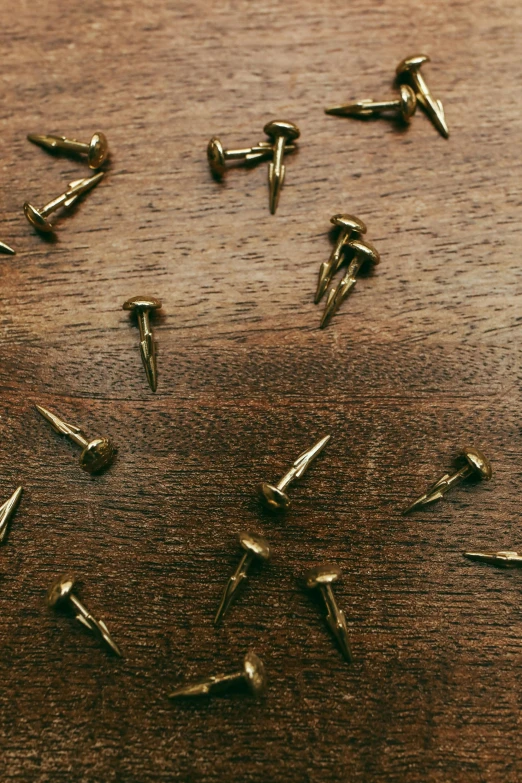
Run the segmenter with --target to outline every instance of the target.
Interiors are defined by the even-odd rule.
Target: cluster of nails
[[[54,234],[54,227],[47,217],[60,208],[70,209],[86,193],[98,184],[104,176],[104,172],[99,172],[93,176],[72,181],[68,185],[66,191],[50,201],[39,209],[27,201],[23,204],[24,214],[29,223],[38,231],[44,234]],[[99,169],[108,157],[108,144],[105,135],[100,132],[96,132],[88,143],[82,142],[62,136],[29,134],[28,140],[54,153],[62,152],[85,156],[89,167],[93,170]],[[15,255],[15,250],[5,243],[0,242],[0,251],[11,255]]]
[[[329,291],[321,325],[325,326],[356,283],[356,277],[364,263],[378,264],[380,256],[374,247],[360,238],[367,231],[363,221],[351,215],[339,214],[330,219],[341,231],[329,260],[321,265],[315,303],[320,301],[346,256],[349,260],[347,272],[337,287]],[[395,101],[360,101],[353,104],[326,109],[326,113],[341,116],[368,117],[394,109],[404,121],[409,121],[419,103],[444,137],[449,136],[441,102],[433,98],[419,70],[421,65],[430,59],[424,55],[415,55],[402,61],[397,68],[401,97]],[[207,151],[209,163],[214,174],[221,178],[227,161],[238,160],[253,162],[271,158],[268,171],[270,212],[275,214],[285,175],[284,154],[296,150],[294,142],[301,133],[295,124],[284,121],[271,121],[263,129],[271,141],[263,141],[252,147],[226,151],[218,138],[211,138]],[[212,675],[199,682],[181,687],[170,694],[171,698],[199,696],[222,691],[243,682],[255,696],[261,694],[267,685],[263,663],[255,653],[249,652],[244,658],[242,670],[229,674]],[[309,589],[319,589],[326,608],[326,621],[347,661],[352,662],[345,613],[338,608],[331,586],[342,574],[337,564],[325,563],[310,570],[304,577]],[[37,409],[59,434],[66,436],[82,448],[79,466],[90,474],[97,474],[113,461],[117,450],[108,438],[99,438],[89,441],[79,427],[68,423],[37,404]],[[406,509],[403,514],[425,507],[440,499],[457,483],[473,475],[488,481],[493,473],[488,459],[478,449],[468,448],[459,455],[462,465],[452,474],[446,473]],[[79,622],[120,657],[121,653],[104,622],[93,617],[73,592],[76,580],[68,573],[55,581],[48,592],[49,607],[71,606]],[[238,540],[245,553],[226,585],[213,622],[220,623],[247,577],[249,567],[254,560],[267,561],[271,555],[268,543],[261,535],[241,532]],[[149,322],[149,313],[162,307],[158,299],[136,297],[125,302],[122,308],[135,313],[140,331],[140,350],[148,382],[154,392],[157,387],[157,375],[155,345]],[[260,486],[261,498],[272,511],[285,511],[291,503],[285,489],[293,480],[300,478],[331,438],[326,436],[300,455],[276,485],[264,482]],[[92,177],[71,182],[66,192],[39,209],[26,202],[23,207],[26,218],[38,230],[45,233],[54,231],[47,217],[60,207],[71,207],[79,197],[99,182],[103,176],[102,171]],[[106,137],[96,132],[88,144],[57,136],[29,135],[29,140],[47,149],[87,155],[88,166],[98,169],[106,159],[108,151]],[[522,567],[522,555],[511,551],[481,553],[465,552],[464,557],[505,567]],[[0,507],[0,542],[5,541],[8,525],[22,496],[22,487],[18,487],[11,497]],[[0,251],[15,253],[10,247],[0,242]]]
[[[251,650],[244,658],[243,667],[239,672],[214,675],[178,688],[168,695],[172,699],[204,696],[221,692],[239,684],[246,685],[253,695],[260,695],[266,688],[266,677],[263,661]],[[347,663],[353,662],[345,613],[338,607],[331,585],[341,577],[341,569],[334,563],[324,563],[309,570],[303,578],[308,589],[319,590],[326,609],[325,620]],[[98,473],[110,465],[116,453],[116,448],[108,438],[99,438],[89,441],[79,427],[68,423],[39,405],[36,409],[52,426],[55,431],[81,446],[80,467],[90,474]],[[460,465],[454,473],[446,473],[429,487],[427,491],[405,509],[403,514],[425,507],[442,498],[457,483],[472,476],[488,481],[492,475],[491,463],[479,449],[468,448],[459,455]],[[270,559],[270,547],[265,537],[249,532],[240,532],[239,543],[244,552],[235,570],[226,583],[214,620],[216,626],[221,622],[247,579],[250,566],[254,561],[265,562]],[[74,594],[75,578],[66,573],[52,584],[47,597],[49,607],[56,608],[67,606],[73,610],[76,619],[118,656],[123,655],[103,620],[96,619]],[[312,462],[323,450],[331,437],[327,435],[297,457],[290,468],[277,483],[262,482],[259,486],[261,498],[269,511],[284,512],[292,505],[286,489],[294,480],[302,477]],[[462,553],[465,557],[507,568],[522,567],[522,555],[512,551]],[[5,541],[9,521],[13,515],[22,495],[22,487],[18,487],[11,497],[0,507],[0,543]]]

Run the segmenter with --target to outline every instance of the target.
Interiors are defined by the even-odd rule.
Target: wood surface
[[[462,550],[520,548],[520,491],[521,103],[519,61],[522,7],[516,0],[353,2],[223,2],[2,0],[2,214],[0,238],[17,249],[16,257],[0,256],[1,336],[1,502],[21,483],[25,492],[0,555],[0,780],[44,783],[177,781],[263,783],[374,783],[520,782],[520,692],[522,665],[521,574],[466,562]],[[385,120],[362,122],[325,116],[323,107],[366,97],[392,97],[395,64],[417,50],[432,55],[423,75],[444,104],[451,135],[446,142],[421,112],[406,131]],[[106,132],[112,150],[106,178],[69,216],[59,216],[55,242],[38,237],[22,217],[24,200],[42,205],[88,171],[84,161],[49,154],[25,141],[27,132],[58,132],[86,140],[95,129]],[[317,271],[332,249],[329,218],[339,211],[361,216],[383,260],[373,275],[362,278],[327,330],[318,330],[322,308],[313,304]],[[261,141],[263,124],[274,116],[294,121],[302,128],[298,153],[290,157],[277,216],[269,215],[266,164],[229,171],[220,185],[210,177],[204,148],[213,134],[230,147]],[[270,687],[260,702],[238,694],[197,705],[169,703],[167,692],[191,678],[236,668],[249,648],[264,659]],[[484,449],[494,463],[491,483],[462,485],[436,506],[403,519],[399,510],[446,470],[466,442]],[[346,615],[356,662],[346,665],[329,635],[319,606],[301,584],[305,568],[332,559],[344,570],[335,594]],[[44,593],[62,571],[74,571],[82,581],[78,594],[108,625],[126,657],[114,660],[70,617],[47,610]],[[263,533],[273,546],[273,562],[254,574],[220,630],[211,625],[221,591],[238,558],[237,534],[242,528]],[[78,449],[55,434],[33,409],[36,401],[95,435],[110,435],[120,448],[116,463],[94,479],[78,469]],[[305,477],[291,488],[293,507],[284,520],[263,513],[255,490],[260,479],[276,480],[300,452],[328,432],[332,441]],[[121,307],[125,299],[142,292],[163,298],[164,313],[154,320],[159,370],[158,392],[149,392],[139,358],[138,330]]]

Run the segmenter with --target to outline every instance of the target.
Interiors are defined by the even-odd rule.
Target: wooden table
[[[463,549],[520,548],[520,389],[521,198],[519,53],[522,6],[513,0],[495,3],[339,2],[85,2],[4,0],[2,24],[2,240],[17,248],[16,257],[1,257],[1,501],[21,483],[25,492],[1,555],[0,630],[3,678],[0,696],[0,777],[2,781],[99,782],[197,781],[446,783],[450,781],[515,783],[520,780],[521,574],[465,562]],[[59,132],[86,139],[98,128],[108,134],[112,155],[106,179],[58,224],[56,241],[44,241],[25,222],[20,208],[26,198],[40,206],[89,170],[82,161],[50,155],[25,141],[27,132]],[[419,49],[433,57],[423,71],[436,96],[444,101],[451,137],[444,141],[421,112],[406,131],[383,119],[367,123],[325,116],[323,107],[352,99],[391,96],[395,65]],[[327,330],[317,329],[322,308],[312,304],[318,269],[332,249],[329,218],[339,211],[361,216],[383,259],[375,274],[362,278]],[[293,120],[302,130],[298,153],[290,158],[277,216],[269,215],[266,164],[230,171],[219,186],[209,174],[204,147],[214,133],[230,147],[263,140],[262,125],[273,116]],[[198,705],[169,703],[167,692],[188,679],[236,668],[249,648],[264,658],[271,686],[260,702],[238,694]],[[466,442],[483,448],[494,463],[491,483],[463,485],[432,509],[403,518],[399,510],[446,470]],[[302,578],[305,569],[324,560],[335,560],[345,573],[335,592],[347,615],[356,663],[344,663]],[[112,659],[73,619],[47,610],[44,593],[62,571],[74,571],[83,582],[78,592],[93,612],[104,618],[126,657]],[[241,528],[261,532],[273,546],[273,562],[254,576],[220,630],[211,625],[219,595],[239,556],[236,536]],[[35,401],[119,445],[118,461],[95,479],[79,471],[77,449],[57,436],[34,410]],[[293,507],[284,520],[263,513],[255,490],[260,479],[276,480],[301,451],[327,432],[332,442],[292,493]],[[162,297],[165,313],[153,322],[158,345],[158,394],[149,392],[139,358],[137,330],[120,306],[127,297],[143,292]]]

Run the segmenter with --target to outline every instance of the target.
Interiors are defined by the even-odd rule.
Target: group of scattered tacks
[[[213,675],[200,681],[179,687],[170,694],[170,698],[193,697],[218,693],[238,684],[246,684],[254,696],[262,693],[266,685],[266,677],[263,663],[255,653],[250,652],[245,656],[241,672]],[[326,607],[325,619],[345,659],[352,662],[345,612],[338,607],[331,585],[342,575],[339,567],[332,563],[324,563],[309,570],[303,577],[307,588],[319,591]],[[98,473],[110,465],[117,451],[110,438],[96,438],[89,441],[80,428],[65,421],[37,404],[37,410],[59,434],[68,436],[72,441],[81,446],[80,467],[91,475]],[[472,476],[488,481],[492,475],[491,463],[479,449],[468,448],[459,455],[460,464],[454,472],[445,474],[429,487],[427,491],[405,509],[403,514],[425,507],[442,498],[457,483]],[[270,549],[267,539],[255,533],[241,532],[238,541],[244,552],[234,572],[227,581],[214,620],[215,626],[219,625],[247,579],[251,563],[269,561]],[[123,655],[103,620],[96,619],[74,594],[75,579],[71,574],[66,574],[53,582],[47,596],[47,603],[52,609],[67,606],[72,609],[78,621],[119,656]],[[259,485],[261,498],[270,511],[285,512],[291,504],[287,489],[294,480],[302,477],[312,462],[322,451],[330,439],[328,434],[301,454],[277,483],[263,482]],[[508,549],[496,552],[463,552],[466,558],[509,568],[522,567],[522,555]],[[13,515],[22,495],[22,487],[18,487],[11,497],[0,507],[0,543],[5,541],[9,521]]]
[[[70,182],[65,192],[56,197],[40,208],[38,208],[26,201],[23,206],[24,215],[30,224],[41,233],[50,234],[54,232],[54,227],[48,218],[52,213],[62,207],[68,209],[75,205],[79,198],[99,183],[104,176],[104,171],[87,178],[83,178]],[[88,143],[81,142],[61,136],[29,134],[28,140],[52,152],[58,153],[63,152],[77,156],[85,156],[89,167],[93,170],[100,168],[107,158],[108,152],[108,144],[105,135],[100,132],[96,132]],[[15,251],[5,243],[0,242],[0,251],[14,256]]]
[[[379,116],[384,113],[393,113],[406,123],[410,121],[416,110],[418,104],[420,104],[432,122],[443,137],[448,138],[449,132],[445,117],[443,106],[440,100],[434,98],[425,81],[420,71],[421,66],[431,59],[426,55],[421,54],[408,57],[401,61],[396,69],[396,77],[399,84],[399,99],[376,101],[372,99],[365,99],[349,104],[325,109],[326,114],[338,116],[366,119]]]

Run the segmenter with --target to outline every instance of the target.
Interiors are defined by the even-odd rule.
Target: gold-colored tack
[[[135,297],[126,301],[122,306],[124,310],[135,313],[137,319],[140,335],[140,351],[145,372],[151,389],[154,393],[157,388],[157,375],[156,348],[150,324],[149,314],[152,312],[161,308],[162,304],[160,300],[153,298],[139,297]]]
[[[233,687],[246,686],[253,696],[260,696],[266,688],[266,678],[264,666],[260,658],[254,652],[248,652],[244,659],[242,671],[226,674],[220,674],[212,676],[197,682],[180,687],[169,694],[169,698],[174,699],[207,696],[226,691]]]
[[[285,491],[286,487],[294,480],[301,477],[315,458],[319,455],[329,441],[331,436],[327,435],[320,440],[311,448],[303,452],[295,461],[287,473],[274,485],[264,482],[260,484],[260,490],[262,498],[269,509],[276,511],[285,511],[290,505],[291,501]]]
[[[24,203],[24,214],[31,225],[39,231],[45,233],[52,233],[55,227],[47,220],[47,216],[56,210],[61,207],[69,208],[85,193],[92,188],[97,185],[104,176],[104,171],[99,173],[89,178],[74,181],[69,183],[67,191],[56,198],[49,202],[42,208],[38,209],[27,202]]]
[[[344,657],[349,664],[353,659],[348,637],[348,631],[344,612],[338,608],[331,586],[333,582],[337,581],[341,575],[341,570],[334,564],[327,563],[316,567],[307,572],[305,576],[306,585],[310,589],[319,589],[325,604],[327,610],[326,621],[330,629],[337,641]]]
[[[263,561],[268,561],[270,554],[270,550],[267,540],[261,536],[244,532],[239,533],[239,541],[240,545],[245,551],[236,569],[228,581],[222,596],[222,598],[214,619],[214,625],[218,625],[225,615],[237,593],[240,586],[246,580],[249,567],[254,560]]]
[[[94,474],[100,471],[106,467],[113,461],[117,450],[111,441],[106,438],[97,438],[91,441],[88,441],[81,429],[64,421],[57,416],[41,406],[35,405],[36,409],[51,425],[55,431],[70,438],[71,440],[82,447],[82,452],[79,459],[79,463],[81,468],[90,474]]]
[[[350,104],[342,106],[336,106],[325,110],[326,114],[335,116],[361,118],[363,119],[370,118],[383,113],[392,112],[396,113],[401,118],[403,122],[409,122],[416,110],[417,100],[413,89],[407,85],[400,85],[400,98],[395,100],[375,101],[372,99],[366,99]]]
[[[522,555],[521,555],[515,551],[500,551],[496,552],[489,552],[485,553],[471,552],[467,552],[463,553],[463,556],[473,561],[482,562],[500,567],[509,569],[514,568],[522,568]]]
[[[333,216],[330,220],[332,224],[339,227],[340,231],[334,248],[328,260],[321,264],[318,283],[314,302],[318,303],[326,291],[333,275],[337,272],[343,261],[343,254],[347,243],[350,239],[359,238],[362,234],[366,233],[366,226],[363,221],[358,218],[348,214],[338,214]]]
[[[6,244],[2,242],[0,242],[0,252],[6,254],[10,255],[14,255],[16,251]]]
[[[219,138],[215,137],[210,139],[207,148],[207,156],[209,164],[213,174],[217,177],[222,177],[226,170],[226,163],[230,161],[243,161],[251,163],[261,161],[273,155],[274,147],[272,143],[268,142],[260,142],[255,146],[237,149],[229,150],[224,149],[223,145]],[[292,152],[297,148],[292,144],[285,144],[285,153]]]
[[[9,522],[17,507],[21,497],[23,490],[21,486],[19,486],[7,501],[4,502],[0,507],[0,543],[4,542],[8,531]]]
[[[284,181],[286,168],[283,162],[285,150],[287,143],[296,140],[300,135],[300,130],[295,124],[285,121],[271,121],[264,126],[264,132],[272,139],[274,148],[273,159],[270,163],[268,172],[269,190],[269,206],[271,214],[275,214],[277,207],[282,186]]]
[[[368,264],[377,265],[380,261],[380,255],[374,246],[367,241],[356,239],[350,239],[346,244],[346,249],[351,251],[353,255],[346,272],[343,278],[335,289],[332,288],[329,292],[320,325],[320,328],[325,328],[342,303],[353,289],[357,281],[357,276],[363,265]]]
[[[86,154],[89,167],[94,170],[100,167],[106,159],[108,154],[108,143],[105,135],[101,132],[96,132],[87,144],[73,139],[69,139],[63,136],[52,135],[46,134],[42,135],[36,134],[30,134],[26,137],[29,141],[54,152],[59,151],[71,152],[77,154]]]
[[[417,100],[443,137],[448,138],[449,132],[445,117],[443,106],[440,100],[435,99],[428,88],[424,79],[420,72],[420,68],[423,63],[430,62],[430,58],[426,55],[420,54],[408,57],[401,61],[397,67],[396,72],[399,82],[409,81],[415,90]]]
[[[410,512],[426,506],[442,498],[454,485],[467,478],[473,475],[483,480],[489,480],[492,476],[492,470],[491,463],[483,453],[477,449],[473,448],[469,448],[459,453],[459,461],[465,463],[454,474],[445,474],[428,488],[427,492],[422,495],[406,508],[402,513],[404,516]]]
[[[73,593],[73,589],[76,581],[73,576],[67,574],[62,576],[54,582],[48,592],[47,600],[49,608],[58,608],[68,604],[72,606],[76,614],[76,619],[85,627],[108,646],[110,650],[118,656],[122,658],[122,654],[117,644],[112,638],[108,629],[104,621],[95,619],[92,615]]]

